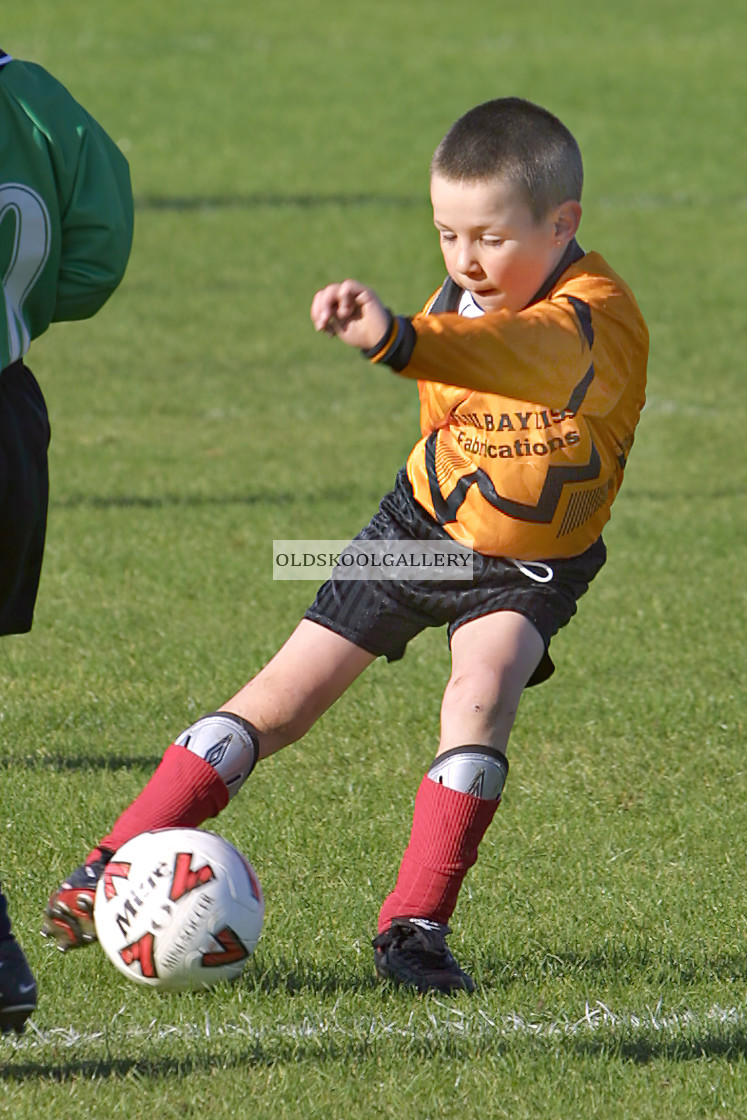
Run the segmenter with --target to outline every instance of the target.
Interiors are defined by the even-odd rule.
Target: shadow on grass
[[[208,494],[170,493],[150,495],[125,494],[99,495],[87,493],[73,493],[55,498],[51,504],[58,510],[82,508],[101,509],[159,509],[169,507],[210,507],[236,505],[252,506],[257,505],[283,506],[288,505],[299,505],[307,506],[339,502],[351,498],[351,487],[341,488],[332,488],[306,493],[296,491],[278,493],[269,491],[242,493]]]
[[[276,208],[288,207],[303,209],[333,208],[392,207],[399,209],[423,208],[425,202],[421,196],[400,196],[370,193],[334,194],[327,195],[307,193],[295,194],[255,193],[246,195],[232,194],[201,196],[162,196],[140,195],[135,200],[136,210],[163,210],[180,212],[198,210]]]
[[[545,949],[520,955],[507,960],[489,956],[481,960],[480,985],[487,989],[507,989],[515,984],[580,979],[597,987],[624,983],[666,986],[670,992],[707,982],[744,982],[747,978],[747,954],[743,952],[709,956],[704,948],[701,954],[685,953],[674,955],[672,946],[658,946],[654,944],[630,944],[615,941],[586,951],[563,949],[555,951]]]
[[[520,1051],[523,1060],[543,1060],[561,1053],[583,1060],[629,1063],[643,1066],[656,1061],[687,1063],[713,1059],[742,1063],[747,1056],[747,1033],[741,1028],[677,1038],[634,1038],[618,1040],[608,1038],[546,1037],[484,1033],[471,1038],[451,1033],[436,1038],[426,1030],[393,1029],[386,1035],[368,1036],[364,1031],[305,1029],[301,1026],[283,1033],[271,1030],[263,1037],[247,1038],[239,1034],[187,1042],[192,1054],[185,1054],[185,1041],[175,1043],[183,1050],[179,1055],[116,1056],[133,1045],[126,1039],[116,1039],[102,1057],[63,1057],[32,1061],[19,1048],[11,1053],[9,1062],[0,1056],[0,1083],[42,1081],[60,1084],[84,1077],[88,1080],[175,1079],[198,1073],[271,1067],[282,1064],[357,1065],[367,1059],[387,1061],[390,1055],[398,1062],[422,1064],[432,1060],[467,1062],[482,1058],[494,1061]]]
[[[421,994],[378,982],[360,968],[326,967],[311,960],[258,960],[259,968],[239,981],[249,997],[256,994],[258,1011],[253,1015],[251,998],[237,1020],[203,1029],[200,1014],[179,1026],[158,1028],[155,1019],[148,1031],[131,1032],[122,1026],[87,1037],[67,1038],[64,1031],[29,1029],[12,1049],[0,1045],[0,1082],[64,1084],[80,1078],[112,1082],[134,1078],[169,1081],[193,1074],[303,1064],[316,1067],[357,1065],[370,1059],[419,1068],[430,1061],[496,1061],[518,1053],[523,1061],[558,1059],[644,1065],[655,1062],[690,1063],[711,1059],[742,1063],[747,1057],[747,1035],[742,1014],[676,1011],[609,1012],[600,1004],[577,1021],[511,1014],[508,999],[501,1010],[485,1015],[481,992],[500,985],[482,982],[473,997],[460,993],[452,1003],[439,993]],[[610,953],[602,950],[597,954],[552,956],[555,966],[574,973],[585,970],[595,983],[614,980]],[[726,958],[710,966],[729,976],[744,972],[744,960]],[[299,996],[298,1009],[280,999],[277,1016],[267,1013],[267,998]],[[657,969],[664,965],[671,977],[681,965],[651,956]],[[696,961],[687,961],[683,974],[698,970]],[[652,962],[639,952],[638,965]],[[32,1052],[44,1046],[47,1059]]]
[[[0,1082],[47,1081],[61,1083],[84,1077],[89,1080],[146,1078],[153,1079],[177,1079],[193,1073],[273,1067],[282,1064],[323,1066],[329,1064],[357,1065],[370,1057],[418,1062],[445,1057],[455,1061],[467,1061],[483,1055],[496,1058],[516,1047],[517,1041],[496,1037],[474,1041],[452,1036],[437,1038],[407,1030],[393,1030],[385,1035],[373,1036],[365,1029],[300,1024],[268,1030],[249,1038],[239,1032],[206,1039],[173,1042],[183,1051],[178,1055],[150,1055],[116,1056],[134,1045],[126,1039],[115,1039],[102,1057],[74,1057],[32,1061],[18,1049],[14,1054],[15,1061],[5,1064],[0,1057]],[[526,1048],[527,1042],[537,1052],[537,1041],[522,1039],[520,1044]],[[184,1054],[187,1044],[193,1053]],[[134,1044],[142,1049],[142,1040]]]
[[[574,1050],[581,1056],[608,1060],[615,1059],[640,1065],[645,1065],[658,1060],[684,1063],[712,1058],[718,1058],[730,1061],[743,1061],[747,1056],[747,1033],[742,1027],[678,1038],[639,1037],[614,1041],[599,1039],[573,1039]]]
[[[228,1068],[242,1064],[239,1060],[226,1062],[225,1058],[217,1056],[213,1059],[206,1057],[198,1059],[161,1058],[156,1060],[144,1059],[94,1059],[68,1060],[57,1062],[23,1061],[8,1065],[0,1064],[0,1082],[13,1082],[22,1083],[35,1080],[62,1083],[80,1078],[104,1080],[132,1077],[165,1078],[172,1077],[176,1078],[196,1072],[202,1072],[215,1068]]]
[[[0,772],[23,768],[30,771],[51,770],[59,772],[84,770],[99,771],[116,771],[122,769],[131,770],[140,767],[155,769],[161,761],[164,752],[153,756],[106,755],[69,755],[11,757],[0,761]]]
[[[246,971],[240,982],[247,990],[265,995],[281,993],[292,995],[309,994],[327,996],[350,994],[369,993],[381,986],[371,970],[370,976],[326,968],[310,962],[296,959],[291,962],[282,960],[272,962],[257,961],[259,967],[253,975]]]

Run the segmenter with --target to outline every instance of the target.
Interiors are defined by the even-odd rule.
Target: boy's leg
[[[304,619],[270,662],[212,717],[205,717],[215,725],[203,746],[197,743],[202,721],[198,721],[172,744],[147,786],[116,822],[111,831],[98,846],[112,852],[137,833],[156,827],[195,827],[222,810],[258,760],[300,739],[375,658],[337,633]],[[233,769],[224,756],[217,760],[216,744],[235,727],[252,741],[247,744],[248,762]]]
[[[522,691],[541,658],[545,644],[531,621],[517,612],[503,611],[478,618],[459,627],[452,636],[452,673],[443,698],[439,754],[421,784],[416,797],[410,841],[403,858],[394,890],[386,899],[379,915],[379,935],[375,941],[377,972],[420,987],[447,990],[472,987],[472,981],[461,971],[442,942],[464,877],[477,858],[478,846],[496,811],[507,769],[506,750]],[[433,940],[437,951],[423,953],[422,938]],[[418,960],[427,962],[418,975]],[[439,960],[439,952],[447,954],[449,960]]]
[[[86,860],[50,897],[43,933],[54,938],[63,950],[95,941],[92,912],[96,884],[111,853],[135,835],[154,828],[196,826],[221,811],[251,771],[256,761],[299,739],[375,658],[360,647],[321,625],[304,619],[273,659],[218,712],[199,720],[169,747],[153,776]]]
[[[482,743],[506,753],[522,692],[544,653],[544,641],[527,616],[508,610],[485,615],[463,625],[453,633],[451,645],[452,659],[452,672],[444,694],[441,712],[441,732],[438,755],[466,743]]]
[[[258,731],[260,760],[300,739],[366,668],[375,660],[375,656],[333,631],[311,620],[303,619],[286,643],[266,666],[220,709],[235,713],[250,721]]]

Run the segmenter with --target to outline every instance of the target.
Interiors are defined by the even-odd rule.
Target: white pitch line
[[[414,1009],[404,1025],[379,1015],[339,1022],[334,1007],[328,1018],[304,1018],[298,1022],[256,1026],[247,1013],[240,1014],[238,1022],[217,1025],[206,1015],[203,1022],[157,1025],[155,1020],[146,1027],[129,1027],[123,1034],[134,1042],[145,1038],[152,1044],[178,1037],[186,1041],[244,1038],[253,1042],[267,1043],[277,1039],[301,1041],[322,1038],[364,1040],[368,1043],[387,1038],[438,1041],[448,1037],[475,1041],[522,1036],[552,1040],[602,1032],[606,1029],[613,1034],[657,1034],[661,1036],[690,1035],[719,1026],[747,1028],[747,1005],[724,1007],[713,1005],[700,1015],[688,1009],[672,1012],[664,1012],[660,1004],[640,1010],[614,1011],[602,1002],[585,1005],[582,1013],[572,1017],[566,1013],[532,1018],[511,1010],[491,1018],[481,1007],[467,1013],[434,999],[432,1006],[440,1011],[425,1009],[427,1025]],[[85,1047],[105,1040],[121,1011],[104,1031],[82,1032],[71,1026],[40,1029],[32,1019],[28,1021],[26,1033],[19,1038],[6,1035],[0,1048],[20,1050]]]

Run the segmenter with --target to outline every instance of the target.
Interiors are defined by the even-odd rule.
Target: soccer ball
[[[103,950],[116,968],[131,980],[161,990],[199,990],[238,977],[259,939],[264,919],[264,898],[257,875],[249,862],[232,845],[218,835],[198,829],[174,828],[143,833],[126,842],[112,857],[97,885],[94,912],[95,930]]]

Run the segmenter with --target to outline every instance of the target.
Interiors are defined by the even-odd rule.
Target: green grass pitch
[[[137,203],[135,246],[125,284],[95,321],[52,328],[29,355],[51,408],[53,480],[47,555],[34,631],[0,645],[0,866],[18,933],[40,983],[40,1006],[22,1039],[0,1039],[0,1114],[15,1120],[297,1118],[560,1118],[732,1120],[747,1114],[746,895],[742,858],[747,822],[744,740],[745,344],[745,13],[742,1],[531,4],[308,0],[92,3],[30,0],[3,10],[1,46],[47,66],[104,122],[130,158]],[[480,984],[474,998],[428,999],[374,985],[369,940],[408,834],[414,790],[433,753],[448,656],[443,633],[423,634],[397,667],[376,664],[303,742],[264,765],[214,826],[255,862],[268,899],[264,937],[239,984],[203,996],[159,997],[117,975],[97,949],[61,957],[37,933],[46,896],[140,787],[172,737],[195,716],[223,701],[276,650],[306,607],[313,585],[271,581],[272,539],[351,536],[370,516],[418,433],[415,390],[313,333],[307,311],[315,287],[347,274],[372,283],[396,310],[414,312],[443,275],[426,195],[430,152],[453,120],[480,99],[521,94],[553,108],[578,136],[588,170],[581,244],[601,251],[634,288],[652,330],[649,400],[607,537],[610,560],[572,625],[554,642],[558,674],[524,699],[513,738],[508,792],[455,913],[453,949]]]

